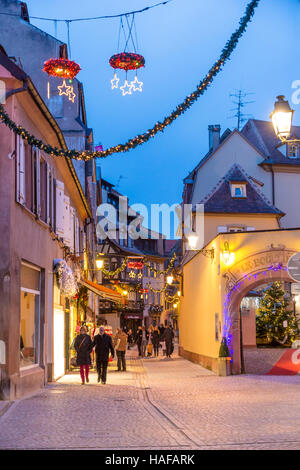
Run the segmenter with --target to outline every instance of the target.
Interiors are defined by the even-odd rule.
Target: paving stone
[[[90,383],[83,386],[78,373],[68,374],[56,383],[48,385],[37,394],[15,402],[0,418],[0,449],[179,449],[269,449],[300,450],[300,376],[284,377],[247,375],[243,376],[219,377],[208,371],[177,356],[170,360],[161,357],[139,360],[134,349],[128,354],[128,372],[114,372],[115,364],[109,368],[107,385],[97,384],[95,372],[91,374]]]

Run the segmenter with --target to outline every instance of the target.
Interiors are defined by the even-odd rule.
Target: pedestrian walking
[[[147,345],[148,343],[149,335],[145,327],[146,326],[143,326],[141,332],[141,356],[144,357],[145,357]]]
[[[76,338],[74,343],[74,347],[76,351],[77,355],[77,364],[80,368],[80,373],[82,384],[89,383],[89,371],[91,363],[92,340],[86,331],[86,327],[82,326],[80,329],[80,334]]]
[[[139,326],[136,335],[136,344],[137,342],[139,356],[142,356],[142,348],[141,350],[142,341],[143,331],[141,326]]]
[[[99,329],[99,334],[95,336],[92,345],[95,349],[96,355],[96,365],[98,376],[97,382],[99,383],[101,379],[102,384],[106,384],[107,376],[107,370],[109,359],[109,351],[114,359],[114,349],[112,344],[112,340],[111,336],[110,336],[105,333],[105,329],[102,325]]]
[[[148,329],[148,333],[147,350],[147,356],[150,357],[152,356],[152,351],[153,347],[152,342],[152,334],[154,330],[154,328],[152,324],[151,324]]]
[[[166,344],[166,356],[170,358],[172,353],[174,349],[173,342],[174,337],[174,333],[170,325],[167,325],[167,327],[164,332],[162,338],[162,340],[164,340]]]
[[[156,326],[153,331],[151,336],[152,346],[153,344],[154,356],[157,357],[158,357],[159,353],[160,341],[160,333],[158,327]]]
[[[121,371],[121,366],[123,371],[126,371],[126,349],[128,338],[126,333],[120,329],[118,327],[115,337],[115,348],[117,355],[117,371]]]
[[[128,350],[130,350],[131,345],[132,347],[133,341],[133,334],[132,329],[129,329],[128,334]]]

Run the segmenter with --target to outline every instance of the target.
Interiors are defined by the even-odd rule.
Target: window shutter
[[[71,232],[71,223],[70,204],[70,199],[68,196],[64,195],[64,241],[66,245],[70,246],[70,244],[71,238],[70,240]]]
[[[56,180],[56,196],[55,194],[56,200],[56,234],[60,237],[64,238],[64,183],[58,180]]]
[[[36,197],[36,211],[39,218],[41,215],[41,175],[40,166],[41,168],[40,161],[40,152],[37,148],[36,153],[35,163],[36,167],[36,191],[35,189]]]
[[[25,147],[24,140],[17,134],[16,153],[16,200],[21,204],[25,205],[26,200],[25,193],[26,189],[25,180]]]
[[[50,187],[49,191],[50,199],[49,207],[50,213],[50,225],[53,229],[55,226],[55,221],[54,212],[55,214],[54,205],[55,205],[54,200],[54,172],[53,168],[51,169],[50,170]]]
[[[79,254],[80,250],[79,241],[79,221],[77,217],[75,219],[75,254]]]
[[[51,222],[51,216],[50,207],[51,201],[50,197],[51,179],[51,171],[50,167],[48,163],[46,163],[46,207],[46,222],[49,226]]]
[[[227,232],[227,227],[225,226],[218,226],[217,229],[218,229],[218,233],[223,232]]]
[[[74,208],[70,207],[70,248],[72,252],[74,252],[75,242],[74,238],[75,236],[75,212]]]

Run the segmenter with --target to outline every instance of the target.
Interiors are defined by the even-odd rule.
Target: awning
[[[110,289],[106,287],[90,281],[86,279],[82,280],[80,280],[80,283],[96,294],[105,299],[107,299],[115,302],[122,303],[123,299],[123,297],[119,293],[114,290]]]

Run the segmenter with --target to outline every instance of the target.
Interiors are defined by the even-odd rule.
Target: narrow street
[[[300,403],[299,398],[300,376],[289,377],[261,376],[240,376],[218,377],[209,371],[175,355],[172,359],[158,358],[138,360],[135,350],[128,352],[128,372],[115,372],[115,364],[110,366],[107,385],[96,384],[96,373],[91,373],[90,384],[80,385],[79,374],[70,374],[36,394],[14,403],[0,416],[0,449],[8,449],[178,449],[182,450],[199,449],[300,449]]]

